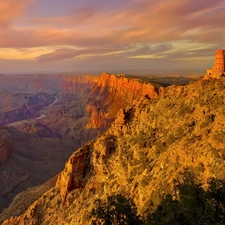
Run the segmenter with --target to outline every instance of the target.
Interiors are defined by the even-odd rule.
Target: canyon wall
[[[108,128],[115,118],[117,113],[119,109],[124,108],[130,104],[136,99],[138,99],[144,96],[147,96],[152,99],[158,96],[156,89],[154,85],[145,83],[141,83],[139,79],[132,79],[127,77],[123,77],[119,75],[115,75],[111,74],[103,73],[98,80],[96,87],[92,90],[87,107],[86,111],[86,115],[90,118],[86,127],[88,129],[94,128],[98,128],[104,130]]]
[[[61,134],[67,133],[67,135],[74,139],[77,143],[84,144],[86,141],[91,140],[106,130],[114,120],[119,109],[124,108],[131,104],[134,100],[147,95],[150,99],[157,97],[157,89],[154,85],[141,82],[140,79],[133,79],[111,74],[103,73],[100,77],[86,76],[63,76],[62,78],[61,85],[62,91],[57,95],[58,101],[54,108],[51,115],[49,115],[48,123],[53,123],[50,126],[55,129]]]
[[[94,76],[77,76],[69,75],[65,75],[60,78],[61,80],[60,85],[60,89],[64,91],[73,92],[78,94],[82,94],[85,90],[86,92],[89,90],[96,84],[99,78]]]
[[[225,161],[225,145],[223,141],[225,137],[225,102],[224,98],[225,92],[225,79],[217,80],[201,81],[185,86],[172,86],[164,89],[157,98],[151,99],[145,96],[135,101],[128,108],[119,110],[117,117],[110,128],[97,139],[88,143],[76,151],[67,162],[57,181],[56,186],[32,204],[23,215],[5,221],[3,225],[24,224],[78,224],[82,225],[91,224],[91,217],[90,213],[95,204],[96,199],[106,199],[109,195],[122,194],[133,199],[138,208],[138,212],[143,218],[159,204],[165,194],[173,192],[174,179],[178,178],[187,168],[197,179],[205,184],[210,177],[224,180]]]
[[[18,108],[6,111],[5,110],[0,112],[0,125],[6,125],[6,124],[21,120],[32,118],[36,116],[38,116],[37,113],[37,111],[50,104],[55,101],[55,97],[56,96],[45,93],[38,93],[35,95],[24,95],[24,98],[27,99],[22,105],[18,106]],[[13,108],[13,104],[7,103],[11,106],[8,106],[9,107]]]

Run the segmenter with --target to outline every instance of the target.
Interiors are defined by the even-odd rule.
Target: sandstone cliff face
[[[89,161],[91,153],[90,152],[89,146],[85,147],[81,150],[77,152],[73,153],[69,160],[66,164],[65,170],[60,174],[59,175],[57,183],[58,186],[63,187],[59,190],[61,191],[62,201],[66,200],[68,193],[72,190],[83,188],[85,187],[86,181],[86,177],[89,171],[90,163]],[[72,176],[70,175],[73,174]]]
[[[100,93],[104,91],[107,86],[111,92],[114,93],[114,92],[119,94],[119,95],[125,97],[122,99],[128,99],[126,100],[130,102],[147,94],[149,98],[154,98],[158,95],[157,94],[153,85],[139,82],[139,79],[134,79],[118,75],[114,75],[105,73],[103,73],[98,81],[98,86],[102,87]]]
[[[89,99],[89,103],[86,110],[86,115],[91,118],[85,128],[99,128],[103,130],[107,129],[112,122],[114,120],[119,109],[124,108],[130,104],[136,99],[140,98],[147,95],[150,99],[157,97],[157,93],[154,86],[151,84],[141,83],[136,79],[131,79],[126,77],[122,77],[118,75],[103,73],[100,77],[97,83],[97,86],[92,90],[91,95]]]
[[[61,86],[63,91],[57,95],[58,101],[54,107],[54,111],[49,115],[47,123],[58,132],[63,135],[65,133],[78,143],[83,144],[87,141],[92,139],[98,136],[108,128],[114,120],[120,108],[124,108],[133,102],[134,99],[139,98],[146,95],[150,98],[155,98],[157,94],[155,87],[150,84],[142,83],[137,79],[133,79],[110,74],[103,73],[100,77],[82,76],[66,76],[62,78]]]
[[[225,102],[224,98],[225,92],[225,79],[218,80],[202,81],[186,86],[172,86],[165,89],[157,98],[151,99],[144,97],[136,101],[125,110],[120,110],[116,119],[110,128],[96,140],[89,143],[75,152],[68,161],[64,169],[59,176],[55,187],[30,206],[26,213],[20,216],[7,220],[2,224],[23,224],[46,223],[53,224],[57,223],[64,224],[91,224],[90,212],[96,198],[103,199],[110,195],[120,193],[134,199],[140,214],[144,216],[158,204],[163,194],[173,192],[173,180],[178,177],[181,172],[188,168],[200,180],[204,183],[211,176],[220,179],[224,179],[225,161],[224,143],[225,133]]]
[[[66,76],[66,75],[61,78],[60,89],[62,90],[76,93],[81,94],[85,91],[87,91],[87,89],[91,89],[93,85],[94,85],[97,83],[98,79],[98,77],[90,76],[74,76],[70,75]]]

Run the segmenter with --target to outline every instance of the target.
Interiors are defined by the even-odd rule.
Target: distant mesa
[[[207,73],[204,78],[205,79],[215,78],[219,79],[220,77],[225,76],[225,50],[221,49],[220,50],[216,50],[215,54],[214,65],[211,70],[207,68]]]

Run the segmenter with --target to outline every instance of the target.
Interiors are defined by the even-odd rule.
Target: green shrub
[[[128,199],[123,196],[119,194],[116,195],[113,195],[108,197],[105,202],[99,199],[98,198],[95,202],[95,206],[96,205],[92,210],[91,212],[92,222],[93,225],[103,225],[101,224],[110,225],[143,225],[143,223],[140,218],[137,214],[137,208],[133,201],[130,199]]]
[[[213,178],[210,178],[208,181],[209,188],[205,191],[202,187],[202,183],[197,183],[193,176],[189,173],[185,173],[182,181],[175,181],[175,195],[168,194],[164,196],[162,202],[157,206],[156,210],[148,215],[147,220],[147,225],[166,225],[170,224],[183,225],[210,224],[208,225],[221,224],[225,224],[225,181]]]

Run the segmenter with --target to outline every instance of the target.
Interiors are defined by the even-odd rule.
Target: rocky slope
[[[50,104],[55,101],[55,97],[56,96],[45,93],[38,93],[34,95],[30,94],[17,94],[5,91],[4,93],[0,93],[1,102],[2,104],[0,114],[0,125],[4,125],[17,121],[32,118],[36,116],[37,116],[37,111]]]
[[[68,158],[74,148],[78,146],[65,138],[63,138],[54,131],[38,122],[36,118],[39,114],[39,110],[51,104],[55,99],[55,95],[44,93],[43,92],[35,94],[21,93],[14,93],[7,91],[0,91],[0,98],[1,105],[0,122],[1,127],[0,132],[0,211],[9,205],[14,197],[20,192],[28,188],[41,184],[57,174],[62,169],[65,162]],[[27,127],[20,130],[12,127],[15,126]],[[6,123],[8,127],[2,128]]]
[[[218,80],[201,81],[185,86],[171,86],[162,90],[157,98],[151,99],[147,96],[141,97],[125,110],[121,109],[111,127],[96,140],[88,143],[72,154],[59,176],[55,187],[45,193],[30,206],[25,213],[20,216],[11,218],[5,221],[3,225],[15,224],[91,224],[90,212],[94,204],[94,200],[98,198],[104,199],[109,195],[121,193],[133,199],[138,207],[138,211],[143,217],[157,205],[164,194],[173,192],[173,179],[187,168],[200,180],[204,183],[211,176],[220,179],[225,179],[224,173],[225,165],[224,139],[225,135],[225,78]]]

